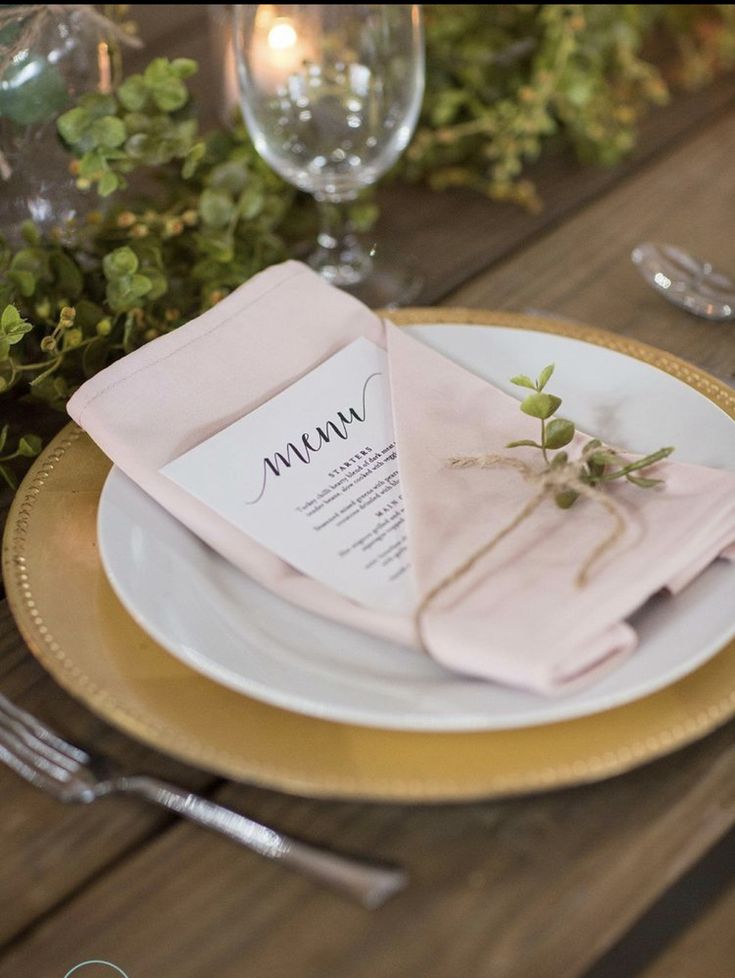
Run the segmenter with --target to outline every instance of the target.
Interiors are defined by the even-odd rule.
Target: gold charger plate
[[[78,427],[70,423],[36,461],[13,500],[3,544],[3,568],[9,603],[23,636],[42,665],[71,694],[123,731],[179,759],[229,777],[307,796],[398,801],[455,801],[534,791],[605,778],[672,751],[704,735],[735,714],[735,640],[695,673],[654,694],[622,707],[580,719],[532,728],[474,733],[419,733],[386,731],[324,721],[278,709],[226,689],[192,671],[162,649],[134,623],[113,594],[101,566],[96,543],[96,504],[111,464]],[[650,363],[695,388],[735,419],[735,392],[698,368],[647,345],[589,327],[513,314],[461,309],[412,309],[390,314],[397,323],[466,323],[550,332],[587,341]]]

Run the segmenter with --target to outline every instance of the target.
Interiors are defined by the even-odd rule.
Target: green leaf
[[[132,112],[138,112],[145,106],[148,96],[148,91],[142,75],[138,74],[134,74],[121,83],[117,90],[117,97],[124,108]]]
[[[40,453],[42,446],[42,441],[40,437],[33,434],[21,436],[18,445],[17,454],[23,457],[27,457],[31,458],[36,456]]]
[[[537,388],[539,391],[543,390],[554,371],[555,366],[553,363],[546,366],[542,371],[537,380]]]
[[[37,246],[41,243],[41,235],[38,229],[30,219],[22,222],[21,227],[21,232],[24,240],[28,245]]]
[[[118,188],[120,182],[118,176],[108,169],[101,177],[98,184],[98,192],[101,197],[106,197],[115,192]]]
[[[9,430],[9,424],[6,423],[0,431],[0,452],[2,451],[6,443]]]
[[[590,459],[593,464],[604,466],[610,464],[615,465],[621,462],[620,456],[611,450],[599,450],[591,454]]]
[[[179,79],[185,79],[197,73],[198,69],[198,65],[195,60],[187,58],[175,58],[171,63],[171,68]]]
[[[134,274],[138,269],[139,265],[139,261],[134,251],[129,246],[124,246],[114,250],[105,256],[103,260],[103,267],[105,275],[108,279],[113,279],[128,275]]]
[[[211,169],[207,182],[211,189],[224,191],[233,196],[244,191],[250,178],[247,166],[243,162],[236,160],[227,160]],[[204,144],[198,144],[204,149]]]
[[[533,447],[541,449],[542,447],[540,444],[532,440],[524,439],[507,443],[505,447],[509,448],[520,447]]]
[[[159,298],[168,291],[168,282],[164,274],[156,269],[146,269],[145,273],[150,282],[150,288],[147,294],[151,300]]]
[[[92,92],[82,96],[79,101],[80,106],[88,113],[90,122],[105,116],[115,115],[117,111],[117,103],[114,95]]]
[[[630,482],[641,488],[652,488],[664,484],[664,480],[660,479],[654,479],[634,476],[627,473],[626,479]]]
[[[179,76],[178,70],[165,58],[156,58],[146,68],[143,76],[145,84],[156,105],[164,112],[173,112],[185,105],[188,99],[188,90]]]
[[[627,464],[619,470],[605,475],[605,480],[607,481],[625,476],[630,472],[646,468],[666,458],[674,452],[674,447],[665,447],[638,460]],[[620,463],[620,458],[616,457],[616,462]]]
[[[260,187],[254,184],[250,184],[243,192],[238,202],[238,209],[242,218],[246,220],[252,220],[262,211],[264,203],[264,196]]]
[[[562,402],[560,398],[553,395],[537,392],[527,396],[521,403],[521,410],[526,414],[544,420],[550,418],[560,406]]]
[[[471,99],[470,93],[463,88],[447,88],[437,94],[431,113],[431,122],[433,127],[443,127],[452,122],[461,108]]]
[[[545,441],[546,448],[556,449],[561,448],[571,442],[575,433],[575,427],[572,422],[564,419],[552,419],[546,428]]]
[[[156,116],[151,115],[135,111],[137,112],[131,112],[125,115],[123,120],[130,135],[144,133],[150,133],[155,129],[156,123]]]
[[[20,319],[18,322],[8,327],[3,327],[1,331],[3,340],[10,345],[18,343],[25,335],[33,330],[33,325],[24,319]]]
[[[22,296],[29,297],[33,295],[36,287],[36,276],[30,271],[19,269],[13,269],[8,274],[8,278],[16,285]]]
[[[147,275],[137,274],[123,276],[109,281],[106,292],[107,301],[114,312],[121,312],[128,311],[138,305],[140,299],[151,291],[152,287],[151,279]]]
[[[89,114],[86,110],[80,107],[75,107],[61,115],[57,121],[57,128],[64,141],[71,145],[78,143],[84,135],[91,122]]]
[[[214,228],[222,228],[228,224],[232,215],[234,207],[231,197],[226,192],[205,189],[200,198],[199,210],[205,224]]]
[[[206,150],[206,146],[204,142],[198,142],[193,145],[186,155],[182,169],[182,177],[185,179],[190,179],[196,171],[200,162],[204,158]]]
[[[17,309],[14,305],[10,304],[5,307],[0,318],[0,329],[4,333],[12,328],[21,321],[21,316]]]
[[[163,162],[167,159],[166,155],[160,153],[157,143],[153,136],[145,133],[136,133],[127,140],[125,146],[125,150],[129,157],[137,162],[143,162],[153,165]]]
[[[135,274],[130,277],[129,288],[129,295],[135,298],[139,298],[151,291],[153,284],[151,280],[148,276],[141,274]]]
[[[81,295],[84,287],[84,282],[82,274],[76,263],[64,252],[59,251],[50,255],[50,265],[55,277],[55,284],[60,293],[70,300],[74,300]]]
[[[114,116],[106,116],[99,119],[95,120],[90,129],[90,133],[97,145],[106,148],[115,148],[121,145],[125,140],[127,135],[124,123],[118,118]]]
[[[101,151],[95,149],[84,153],[79,162],[79,169],[78,174],[80,178],[91,181],[98,179],[105,170],[107,166],[106,159]]]
[[[532,380],[528,376],[524,375],[518,375],[512,378],[511,378],[510,382],[514,385],[535,390],[535,386]]]

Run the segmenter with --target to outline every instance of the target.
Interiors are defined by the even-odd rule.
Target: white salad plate
[[[735,635],[735,563],[716,561],[678,596],[657,595],[630,619],[641,639],[635,654],[594,684],[573,694],[550,698],[452,674],[419,651],[398,646],[335,623],[286,602],[247,577],[204,544],[114,467],[104,486],[98,513],[98,540],[103,564],[113,589],[131,616],[163,647],[193,669],[241,693],[287,709],[328,720],[391,729],[438,731],[494,730],[553,723],[620,706],[670,684],[703,664]],[[564,398],[564,415],[575,420],[579,428],[635,453],[674,443],[677,460],[735,470],[735,422],[712,401],[669,374],[633,357],[570,337],[523,329],[431,324],[406,327],[417,338],[501,388],[518,395],[507,379],[517,374],[538,372],[546,363],[556,362],[553,390]]]

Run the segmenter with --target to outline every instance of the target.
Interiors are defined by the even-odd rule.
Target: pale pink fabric
[[[136,351],[89,380],[70,400],[69,412],[117,466],[204,541],[245,572],[284,597],[318,613],[404,644],[418,644],[411,618],[362,607],[296,571],[159,474],[160,467],[263,403],[360,335],[387,348],[399,461],[417,599],[513,517],[534,490],[513,470],[449,469],[446,455],[501,451],[510,437],[535,437],[537,422],[520,414],[515,400],[380,318],[349,296],[329,286],[305,266],[290,261],[263,272],[198,319]],[[585,500],[562,512],[549,500],[483,559],[471,575],[451,587],[426,614],[425,631],[430,653],[448,669],[549,694],[588,682],[636,648],[636,635],[625,619],[660,588],[681,589],[720,553],[735,557],[735,473],[668,462],[657,466],[667,485],[664,492],[644,492],[622,483],[612,490],[629,515],[625,538],[599,566],[584,589],[574,585],[576,571],[609,525],[603,508]],[[537,463],[533,451],[525,449],[515,454]]]

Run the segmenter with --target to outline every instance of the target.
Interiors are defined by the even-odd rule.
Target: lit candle
[[[264,91],[276,92],[285,86],[291,76],[300,72],[305,61],[310,61],[312,51],[304,33],[303,26],[290,17],[278,16],[273,5],[261,5],[258,10],[249,55],[250,70],[257,86]]]
[[[286,85],[290,78],[301,71],[304,62],[313,59],[313,45],[307,40],[304,25],[287,16],[279,16],[274,5],[259,5],[249,49],[246,52],[250,71],[256,84],[265,92],[275,93]],[[231,122],[240,103],[240,91],[230,11],[228,5],[209,5],[210,31],[213,52],[216,63],[222,64],[222,102],[220,117],[227,123]]]

